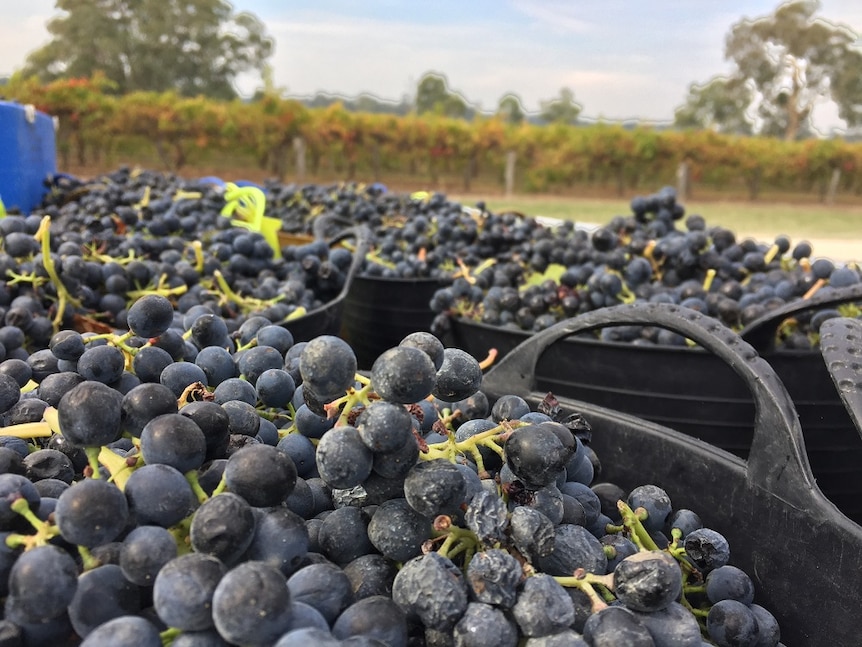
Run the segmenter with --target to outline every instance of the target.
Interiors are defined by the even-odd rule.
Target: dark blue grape
[[[213,592],[227,569],[222,562],[215,557],[201,553],[190,553],[176,557],[163,566],[156,576],[153,586],[153,605],[160,619],[169,626],[186,631],[202,631],[214,626],[211,609]]]
[[[304,566],[289,577],[287,585],[292,599],[308,604],[318,610],[331,626],[342,611],[352,603],[352,590],[350,581],[344,572],[338,567],[328,562]]]
[[[335,637],[343,640],[352,636],[364,636],[376,639],[391,647],[406,647],[408,638],[408,627],[405,615],[390,598],[382,596],[371,596],[362,599],[352,604],[343,611],[332,626],[332,633]]]
[[[627,500],[628,505],[634,510],[638,508],[644,508],[648,516],[642,523],[648,531],[655,532],[662,530],[672,510],[670,498],[664,490],[654,485],[643,485],[636,488],[629,493]]]
[[[121,426],[124,431],[136,437],[140,437],[142,431],[146,424],[161,414],[177,413],[177,399],[170,390],[162,384],[154,383],[145,383],[134,388],[122,397],[122,411]]]
[[[255,383],[255,387],[259,399],[264,406],[285,409],[292,399],[296,389],[295,383],[289,373],[279,368],[264,370],[257,379]]]
[[[172,467],[162,464],[154,464],[140,466],[129,476],[123,491],[126,497],[130,514],[139,525],[153,524],[168,528],[176,524],[190,514],[194,507],[195,501],[191,486],[182,473]]]
[[[712,603],[724,600],[735,600],[749,606],[754,600],[754,585],[750,577],[742,570],[734,566],[724,565],[710,571],[706,578],[706,590],[707,596]]]
[[[77,369],[80,375],[86,379],[110,385],[120,379],[125,366],[125,356],[121,350],[114,346],[98,346],[87,348],[77,362]]]
[[[162,372],[159,378],[159,382],[170,389],[178,399],[188,386],[198,382],[207,387],[207,377],[203,370],[195,364],[187,361],[182,362],[176,362],[166,367]]]
[[[373,454],[362,441],[359,432],[355,427],[344,425],[332,429],[324,434],[317,447],[316,462],[321,477],[330,487],[345,489],[354,487],[360,484],[367,478],[371,471],[373,462]]]
[[[241,497],[232,493],[226,492],[210,498],[195,511],[190,528],[190,543],[195,551],[215,556],[228,566],[236,564],[251,544],[255,528],[255,518],[250,505]]]
[[[466,573],[468,584],[475,599],[480,602],[508,609],[515,603],[517,596],[517,590],[523,578],[523,570],[519,562],[505,550],[495,548],[477,552],[470,561]]]
[[[540,573],[532,577],[527,578],[512,609],[512,614],[522,634],[528,637],[548,635],[568,628],[574,620],[574,607],[571,599],[564,589],[549,575]]]
[[[84,572],[79,576],[77,589],[68,609],[69,618],[76,634],[84,639],[98,627],[108,621],[122,616],[139,614],[141,607],[141,589],[127,580],[123,575],[119,566],[114,564],[105,564]]]
[[[197,354],[193,362],[201,368],[206,376],[206,385],[213,387],[217,387],[223,382],[229,379],[238,377],[237,372],[237,367],[231,354],[224,348],[217,346],[208,346],[201,349]]]
[[[241,496],[253,506],[264,507],[280,505],[293,489],[297,476],[297,471],[289,455],[276,447],[261,444],[242,448],[230,457],[224,471],[224,478],[230,491]]]
[[[757,620],[749,608],[744,604],[735,600],[726,599],[718,601],[711,607],[707,616],[706,623],[710,638],[720,647],[755,647],[759,644],[759,628]]]
[[[168,299],[159,295],[146,295],[136,300],[128,310],[127,321],[129,328],[137,335],[144,338],[158,337],[168,330],[173,322],[174,310],[172,305]]]
[[[175,540],[168,530],[160,526],[150,525],[140,525],[135,528],[124,538],[120,554],[119,564],[125,577],[130,581],[141,586],[152,586],[156,575],[163,566],[177,555],[177,545]]]
[[[393,582],[392,599],[408,616],[416,616],[425,627],[431,627],[443,631],[450,631],[465,613],[468,601],[466,585],[463,574],[449,559],[434,551],[410,560],[400,569]]]
[[[123,492],[115,484],[99,479],[85,479],[64,491],[58,499],[54,515],[57,526],[63,538],[70,543],[88,547],[92,547],[112,541],[122,532],[129,518],[128,504]]]
[[[288,630],[291,622],[290,596],[287,592],[286,579],[280,571],[262,562],[248,561],[239,565],[224,575],[216,587],[212,601],[212,613],[216,628],[221,636],[229,642],[245,645],[270,645]]]
[[[85,381],[74,387],[62,397],[57,407],[59,424],[63,435],[70,444],[81,447],[96,447],[109,444],[119,437],[121,428],[122,396],[119,392],[100,382],[92,381]]]
[[[310,389],[325,402],[342,396],[353,383],[357,367],[357,360],[352,348],[343,340],[331,335],[321,335],[311,340],[302,350],[299,367],[305,389]]]
[[[436,377],[435,365],[429,355],[418,348],[407,346],[399,346],[385,351],[374,361],[371,370],[371,380],[374,389],[382,399],[393,403],[410,404],[426,398],[434,388]]]
[[[39,546],[22,553],[9,571],[8,586],[9,598],[15,606],[17,615],[28,622],[37,623],[50,620],[62,614],[71,601],[77,588],[78,569],[73,558],[65,551],[53,546]]]
[[[730,558],[730,545],[724,536],[714,530],[706,528],[699,528],[688,533],[684,541],[684,546],[687,556],[702,572],[706,573],[727,564]]]
[[[82,647],[161,647],[162,641],[158,628],[146,619],[135,615],[118,616],[100,625],[91,632],[81,644]]]
[[[161,375],[165,368],[172,364],[174,360],[169,353],[165,350],[156,346],[142,347],[134,356],[132,362],[132,369],[141,381],[147,383],[159,383]]]
[[[206,440],[201,430],[191,418],[175,413],[169,413],[155,417],[145,425],[141,433],[141,453],[148,464],[158,463],[168,465],[183,473],[199,468],[203,464],[206,454]]]

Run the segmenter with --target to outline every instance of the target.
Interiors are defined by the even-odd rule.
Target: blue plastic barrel
[[[0,101],[0,197],[7,210],[16,208],[26,214],[39,205],[46,194],[45,180],[56,172],[56,146],[54,124],[51,116],[16,103]]]

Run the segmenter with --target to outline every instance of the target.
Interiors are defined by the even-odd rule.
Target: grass
[[[708,225],[721,225],[743,236],[773,237],[785,233],[793,238],[829,238],[858,240],[862,246],[862,206],[793,204],[725,201],[701,201],[685,201],[686,213],[698,213],[706,219]],[[451,195],[450,198],[470,205],[483,198],[489,209],[496,212],[511,210],[530,215],[552,217],[586,223],[604,224],[615,215],[630,215],[629,202],[625,200],[518,195],[508,198],[488,198],[477,195]]]

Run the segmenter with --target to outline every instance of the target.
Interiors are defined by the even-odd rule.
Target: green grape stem
[[[51,253],[50,238],[50,232],[51,216],[43,216],[34,238],[41,243],[42,260],[43,266],[56,290],[58,298],[57,313],[52,321],[55,331],[60,330],[67,303],[79,309],[81,305],[81,301],[71,295],[57,273]]]
[[[26,534],[10,533],[6,539],[7,546],[11,548],[22,547],[27,550],[40,546],[48,545],[49,541],[60,534],[57,526],[50,522],[41,520],[30,508],[27,500],[23,497],[19,497],[10,504],[10,509],[27,520],[36,532],[31,535]]]
[[[577,588],[587,595],[591,603],[591,609],[593,613],[597,613],[602,610],[608,607],[608,602],[613,601],[614,597],[608,593],[613,589],[613,575],[609,574],[604,576],[599,576],[591,573],[587,573],[584,569],[577,569],[572,576],[555,576],[554,579],[562,586],[570,588]],[[596,588],[604,589],[607,593],[600,595]]]
[[[646,514],[645,510],[641,508],[633,511],[624,501],[620,500],[617,504],[618,509],[622,515],[623,525],[629,533],[633,542],[637,545],[640,551],[656,551],[660,549],[644,527],[641,516]]]

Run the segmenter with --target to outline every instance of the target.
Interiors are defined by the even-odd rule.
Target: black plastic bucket
[[[430,307],[430,302],[435,292],[445,284],[441,280],[432,278],[402,279],[359,276],[353,280],[350,291],[345,301],[342,320],[341,335],[355,351],[360,369],[369,369],[380,354],[399,343],[408,334],[418,331],[430,331],[435,314]]]
[[[320,335],[340,335],[346,300],[363,262],[370,243],[371,233],[365,226],[359,226],[341,231],[329,241],[331,247],[347,239],[351,238],[355,239],[355,246],[352,263],[345,278],[344,286],[336,297],[330,301],[298,318],[282,321],[279,325],[288,329],[293,335],[295,342],[308,341]]]
[[[598,341],[593,336],[562,339],[537,358],[535,378],[537,388],[564,397],[581,400],[643,418],[707,442],[746,459],[754,434],[755,410],[750,391],[730,366],[702,348],[639,345]],[[766,349],[759,353],[771,365],[791,396],[799,416],[811,468],[822,491],[849,517],[862,523],[862,440],[840,397],[819,352]],[[536,335],[457,319],[452,321],[451,344],[483,359],[491,348],[497,348],[499,358]],[[788,315],[777,312],[750,328],[754,332],[751,336],[764,341],[774,339],[774,327]],[[818,299],[813,299],[805,306],[811,308],[862,296],[862,286]],[[798,304],[783,311],[799,311]],[[772,334],[759,334],[771,326]]]
[[[576,333],[612,325],[658,325],[692,338],[716,357],[716,361],[730,368],[749,391],[749,399],[756,403],[751,445],[747,460],[665,426],[587,401],[559,397],[564,410],[580,412],[592,427],[591,445],[602,462],[601,480],[613,482],[627,490],[649,482],[666,489],[675,508],[693,508],[707,525],[727,536],[731,547],[731,563],[743,569],[756,583],[756,601],[771,611],[779,621],[783,643],[790,647],[859,644],[855,617],[862,605],[862,591],[857,582],[862,566],[862,528],[842,514],[822,493],[810,469],[800,425],[792,400],[773,368],[748,344],[726,327],[694,311],[675,306],[652,304],[645,306],[620,306],[591,312],[538,333],[504,357],[485,377],[482,388],[492,402],[504,394],[518,394],[536,406],[547,392],[537,381],[539,362],[555,341]],[[665,372],[660,364],[655,373]]]

